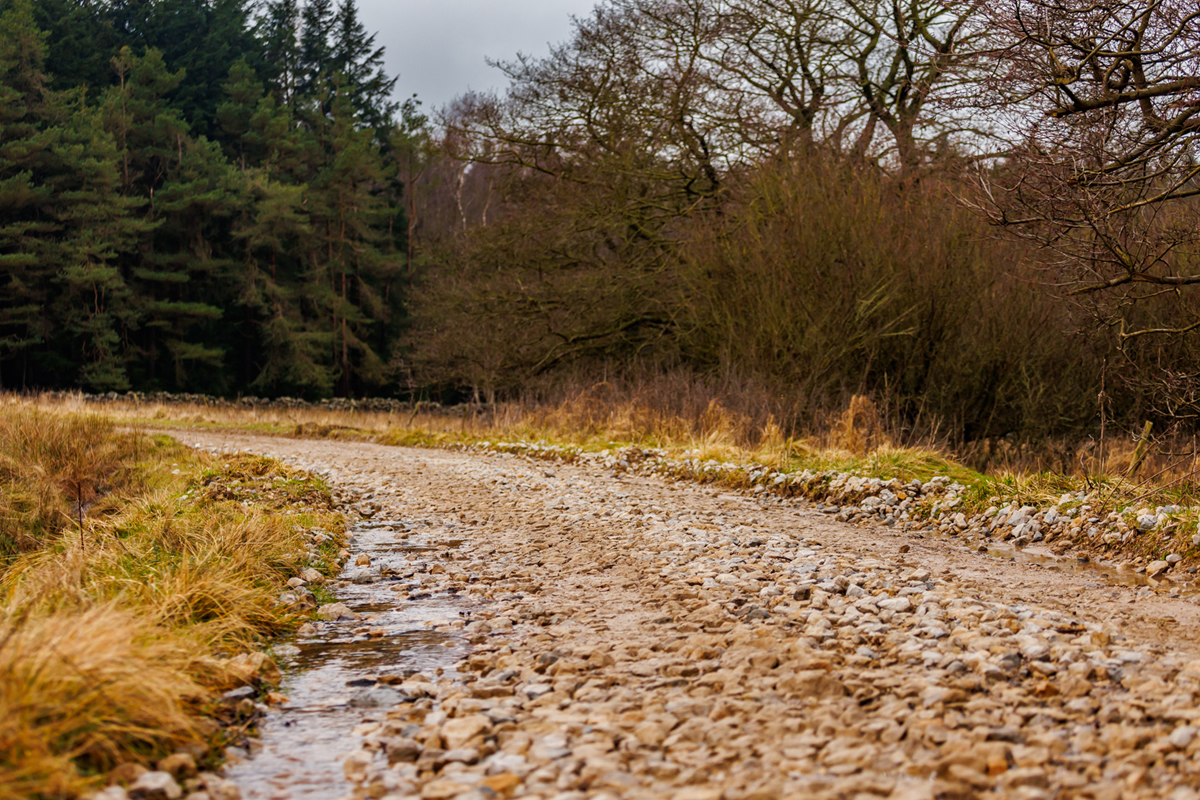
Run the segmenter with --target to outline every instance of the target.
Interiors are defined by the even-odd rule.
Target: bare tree
[[[626,159],[621,169],[636,169],[694,200],[718,192],[722,174],[794,146],[820,145],[908,168],[919,166],[936,146],[951,142],[964,149],[981,149],[990,133],[973,110],[962,111],[961,101],[978,83],[981,54],[995,45],[977,0],[610,0],[576,23],[574,36],[541,59],[525,57],[499,65],[512,79],[507,95],[479,105],[471,136],[497,142],[494,156],[560,174],[583,161]]]
[[[563,365],[634,358],[655,351],[668,360],[682,305],[677,270],[680,240],[701,230],[693,224],[702,214],[718,217],[730,209],[731,186],[778,155],[782,161],[813,147],[839,151],[849,141],[865,159],[910,170],[923,165],[932,139],[956,135],[964,126],[952,116],[941,117],[943,93],[971,69],[982,34],[973,3],[956,0],[608,0],[576,23],[572,37],[543,58],[521,57],[499,65],[511,79],[504,95],[465,95],[443,113],[445,151],[465,162],[444,184],[457,212],[456,240],[422,294],[427,309],[418,356],[432,364],[450,364],[477,386],[517,385]],[[459,199],[479,168],[495,180],[495,200],[473,216]],[[469,325],[443,326],[441,319],[471,320]]]
[[[1038,243],[1056,284],[1114,331],[1121,346],[1136,362],[1157,364],[1158,382],[1176,399],[1196,394],[1186,387],[1200,379],[1189,334],[1200,333],[1200,203],[1200,167],[1196,151],[1200,120],[1200,6],[1193,0],[1016,0],[997,10],[993,23],[1010,37],[1012,45],[1002,53],[996,84],[1016,113],[1021,143],[1009,163],[989,174],[984,182],[995,221]],[[1186,401],[1167,403],[1177,411]]]
[[[918,166],[936,143],[954,139],[973,150],[990,149],[993,133],[974,112],[976,104],[969,101],[980,82],[980,58],[995,45],[994,34],[986,23],[980,0],[832,0],[829,14],[846,32],[840,36],[839,52],[845,57],[849,73],[842,79],[856,87],[867,112],[855,150],[869,153],[879,125],[889,133],[896,161],[907,171]]]

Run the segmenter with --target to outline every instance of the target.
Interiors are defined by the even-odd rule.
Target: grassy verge
[[[565,458],[638,450],[631,459],[660,474],[747,490],[802,496],[848,508],[847,518],[868,521],[887,517],[860,513],[859,501],[883,488],[875,483],[847,490],[844,476],[857,476],[900,488],[944,476],[913,497],[902,525],[957,535],[967,530],[983,542],[997,539],[1049,546],[1060,552],[1074,550],[1138,567],[1175,553],[1184,560],[1175,573],[1200,562],[1200,545],[1196,544],[1199,497],[1195,459],[1174,459],[1151,452],[1135,470],[1137,442],[1108,443],[1101,461],[1084,449],[1063,462],[1087,467],[1078,474],[1001,467],[984,474],[969,469],[936,443],[899,445],[870,402],[859,398],[821,435],[800,439],[785,437],[775,425],[756,427],[748,419],[714,405],[686,419],[634,398],[622,401],[581,396],[554,406],[508,405],[456,412],[415,410],[395,413],[346,412],[305,408],[277,409],[117,403],[105,404],[105,411],[145,425],[233,428],[274,435],[366,441],[403,446],[504,448],[534,457]],[[1021,508],[1034,525],[1026,527],[1028,542],[1015,530]],[[85,407],[83,400],[59,400],[53,404]],[[800,486],[794,476],[809,473]]]
[[[103,785],[107,774],[119,765],[150,764],[181,749],[210,764],[223,745],[242,734],[254,709],[222,702],[221,692],[247,683],[266,690],[274,668],[260,653],[266,643],[303,620],[305,607],[278,602],[288,580],[310,566],[333,570],[343,523],[333,511],[328,488],[319,480],[260,457],[215,458],[181,447],[166,436],[118,430],[110,419],[8,403],[0,407],[0,797],[72,797]]]

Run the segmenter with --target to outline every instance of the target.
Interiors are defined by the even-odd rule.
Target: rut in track
[[[403,683],[395,706],[365,713],[346,757],[347,791],[371,798],[679,798],[683,800],[804,797],[1198,798],[1200,660],[1194,660],[1200,614],[1191,599],[1140,595],[1095,575],[991,558],[945,541],[835,523],[794,501],[758,500],[699,487],[495,455],[182,431],[179,440],[204,448],[265,453],[328,474],[334,487],[366,513],[425,520],[463,542],[394,588],[402,599],[452,591],[471,600],[471,618],[446,625],[474,646],[457,680],[415,675]],[[371,626],[367,620],[324,624]]]

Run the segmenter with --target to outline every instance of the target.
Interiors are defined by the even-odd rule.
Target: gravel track
[[[474,600],[472,618],[445,623],[475,645],[458,681],[413,676],[399,686],[401,703],[366,715],[345,768],[359,796],[377,798],[676,798],[690,800],[761,798],[1200,798],[1200,712],[1194,704],[1200,688],[1200,611],[1191,597],[1161,597],[1070,566],[999,560],[946,540],[837,523],[795,501],[759,500],[701,487],[505,456],[178,430],[177,439],[206,449],[256,451],[329,475],[332,485],[367,516],[428,519],[461,543],[399,589],[414,597],[451,590]]]

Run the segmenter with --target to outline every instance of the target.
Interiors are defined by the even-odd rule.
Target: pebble
[[[182,789],[170,773],[163,771],[151,771],[141,775],[129,787],[127,791],[130,800],[179,800],[183,794]]]
[[[1159,577],[1170,569],[1171,563],[1165,560],[1156,560],[1146,566],[1146,573],[1148,577],[1153,578]]]
[[[361,619],[361,615],[355,612],[343,603],[337,602],[320,606],[316,612],[317,619],[329,621],[353,621]]]
[[[1168,738],[1169,743],[1178,749],[1185,749],[1195,740],[1197,731],[1196,727],[1190,726],[1182,726],[1175,729]]]

